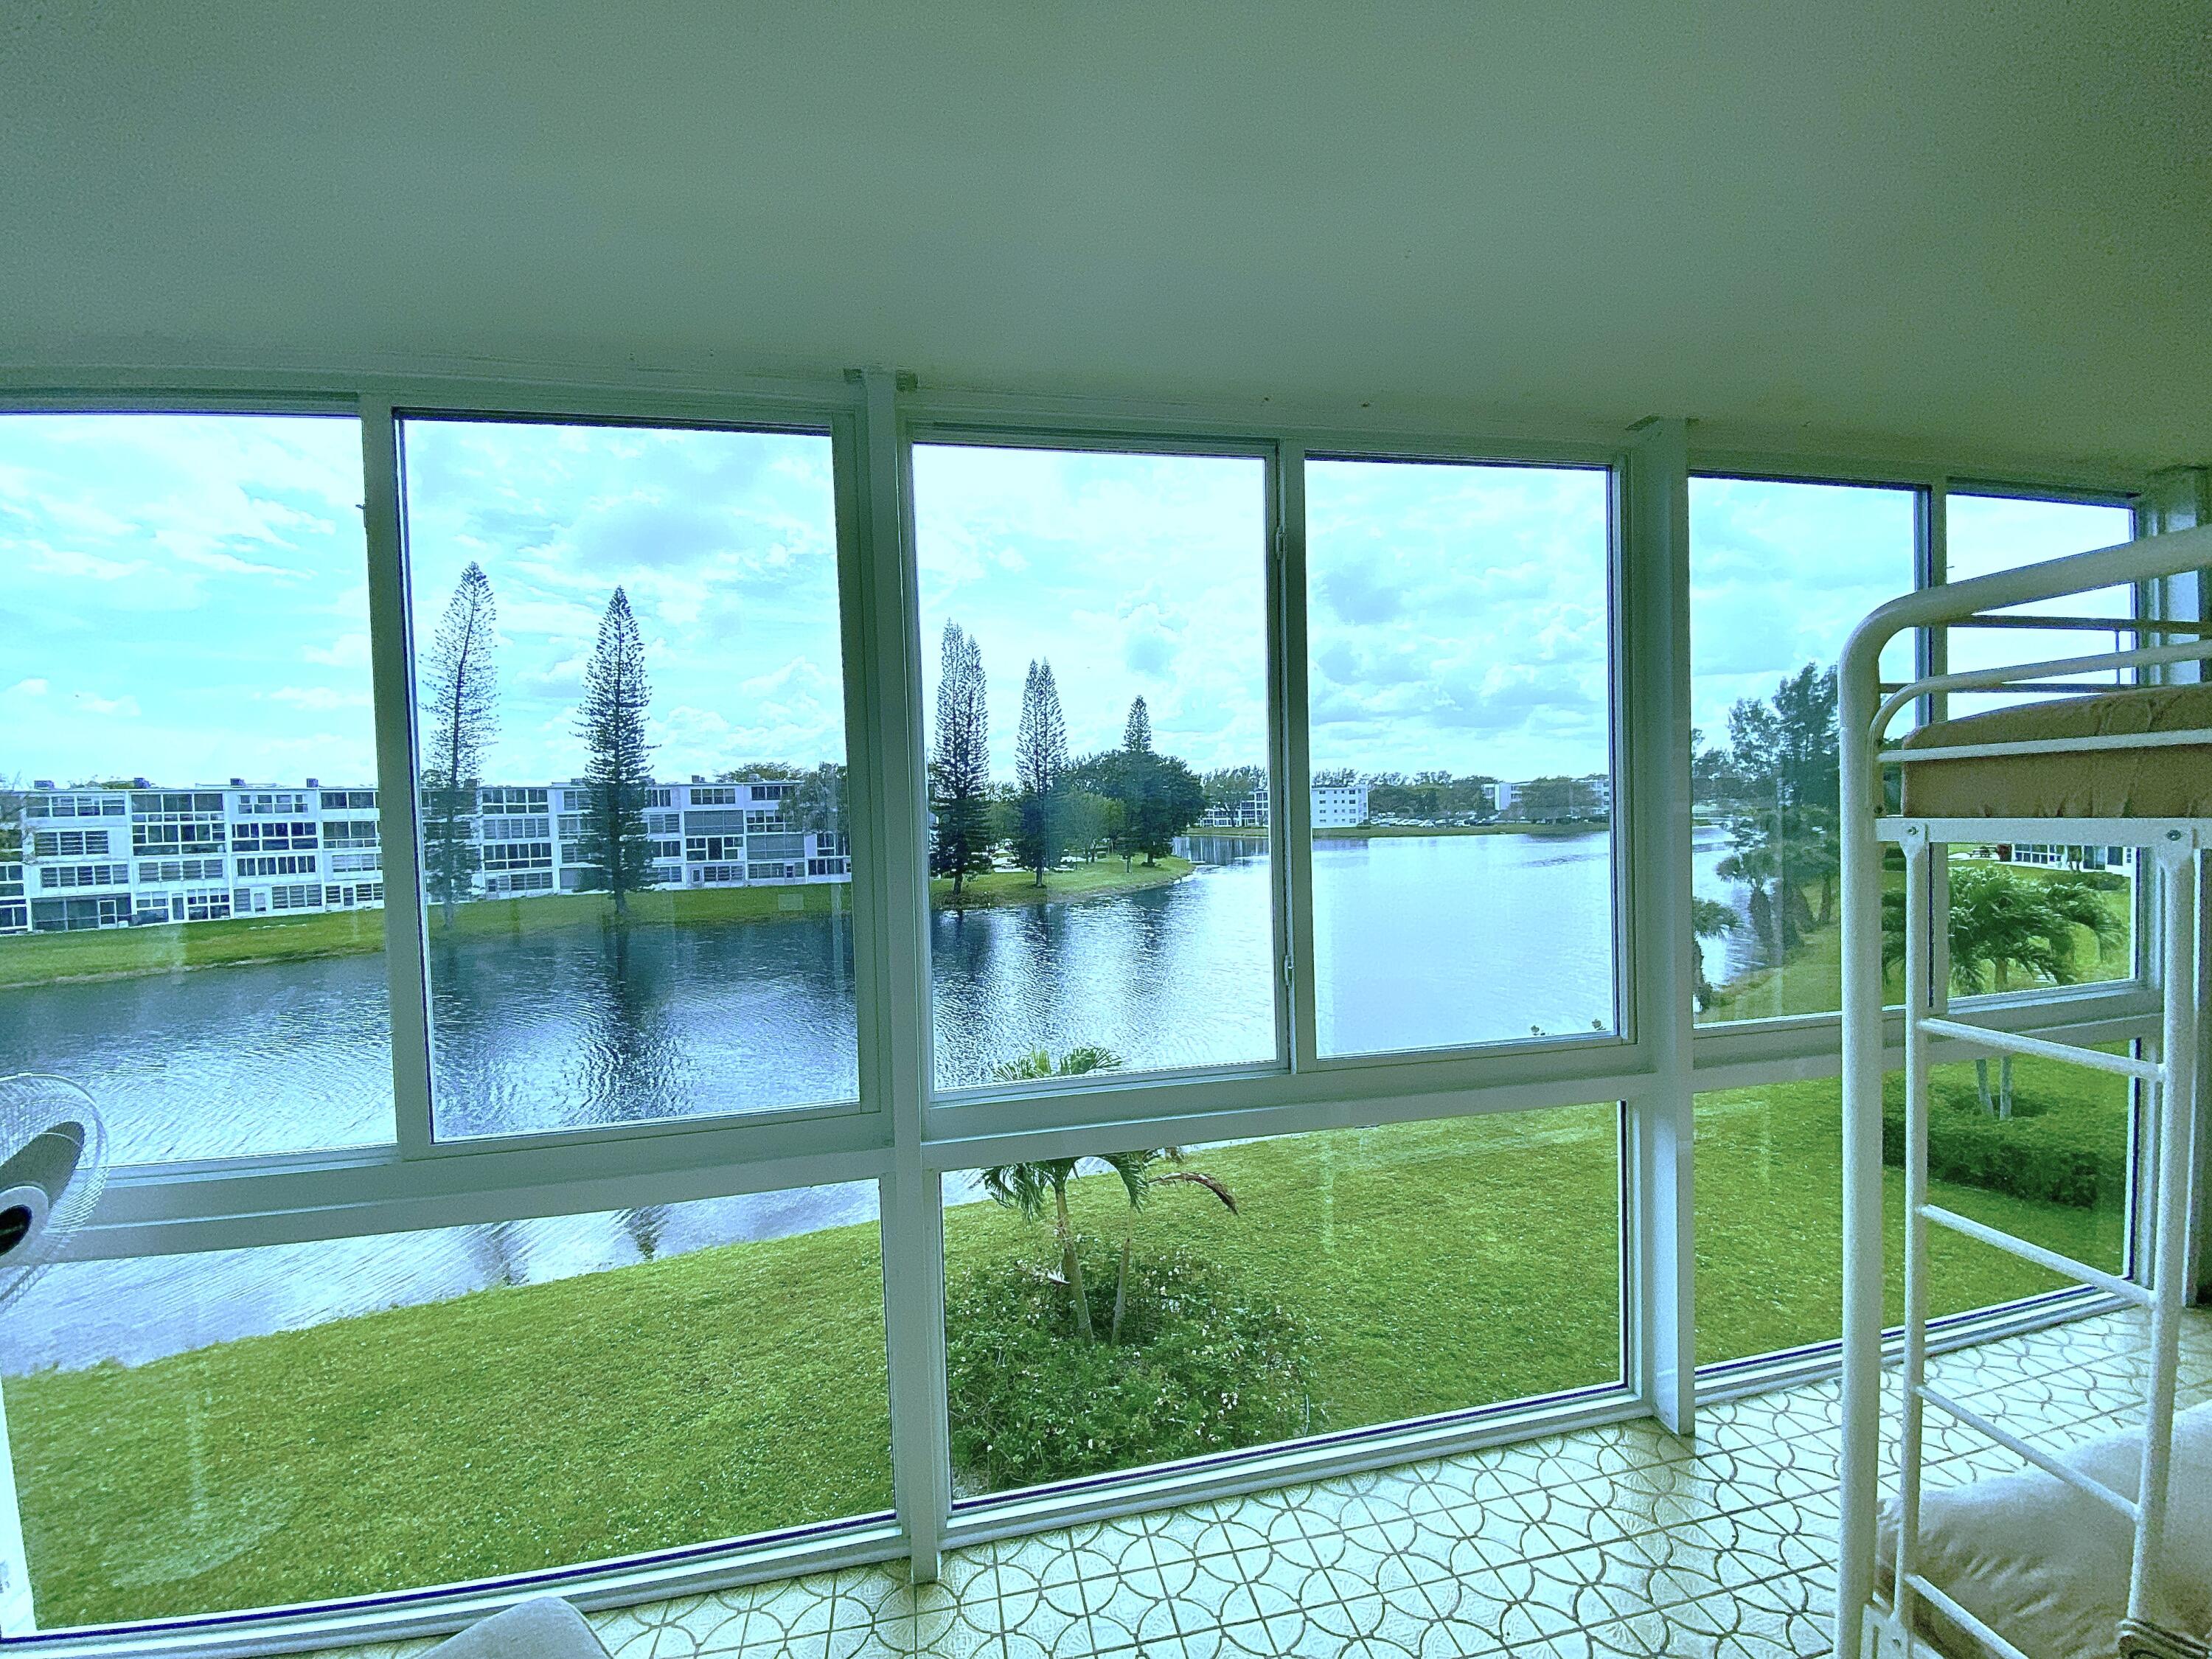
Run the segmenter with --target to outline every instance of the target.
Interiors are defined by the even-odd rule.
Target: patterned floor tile
[[[1826,1653],[1832,1602],[1839,1389],[1832,1380],[1705,1407],[1693,1443],[1640,1420],[949,1552],[939,1583],[914,1587],[900,1566],[859,1567],[593,1614],[614,1659],[1480,1659],[1559,1655],[1567,1659],[1789,1659]],[[1929,1380],[2039,1446],[2058,1446],[2140,1419],[2143,1322],[2131,1314],[2091,1319],[1930,1358]],[[2019,1467],[2016,1458],[1934,1408],[1924,1417],[1925,1484],[1939,1489]],[[2183,1403],[2212,1399],[2212,1318],[2192,1316],[2184,1331]],[[1894,1468],[1901,1415],[1895,1367],[1885,1376],[1884,1468]],[[418,1642],[356,1650],[345,1659],[420,1659]]]

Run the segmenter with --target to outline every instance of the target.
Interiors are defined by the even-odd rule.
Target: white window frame
[[[1349,408],[1292,416],[1270,407],[922,392],[884,368],[811,382],[675,376],[496,380],[432,366],[417,374],[0,372],[0,410],[315,414],[356,418],[363,445],[379,792],[398,1114],[390,1146],[120,1170],[76,1254],[92,1258],[235,1248],[597,1211],[860,1180],[879,1185],[896,1516],[434,1594],[173,1623],[160,1641],[179,1650],[257,1651],[444,1631],[553,1582],[586,1605],[608,1605],[867,1559],[906,1556],[927,1579],[946,1544],[1646,1413],[1686,1431],[1696,1397],[1691,1268],[1691,1102],[1696,1091],[1837,1072],[1832,1016],[1695,1028],[1689,1009],[1687,477],[1696,471],[1929,488],[1922,538],[1939,562],[1945,471],[1883,459],[1695,449],[1683,419],[1540,434],[1381,418]],[[432,1140],[410,648],[395,413],[826,432],[833,438],[860,1037],[858,1103],[438,1144]],[[1008,444],[1257,453],[1269,465],[1271,786],[1286,804],[1271,833],[1278,873],[1278,954],[1293,958],[1279,1065],[936,1097],[929,1039],[923,742],[910,446],[987,434]],[[941,1176],[1005,1159],[1609,1101],[1623,1106],[1624,1386],[1560,1401],[1523,1402],[1088,1484],[1080,1491],[952,1511],[944,1395]],[[1614,469],[1613,696],[1618,1032],[1321,1063],[1311,1052],[1310,864],[1307,819],[1303,463],[1306,456],[1609,466]],[[2133,987],[2012,1001],[1996,1022],[2097,1042],[2148,1036],[2156,1003]],[[27,1638],[27,1653],[147,1651],[144,1637],[89,1632]],[[2022,477],[1989,466],[2021,492],[2133,495],[2137,479]],[[1818,1354],[1729,1368],[1729,1387],[1834,1366]],[[1981,1334],[2082,1310],[2080,1302],[1996,1312],[1965,1334]]]

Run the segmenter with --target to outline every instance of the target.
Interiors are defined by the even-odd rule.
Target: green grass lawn
[[[220,965],[301,960],[380,952],[384,947],[383,911],[368,909],[13,937],[0,942],[0,988],[75,980],[125,977]],[[841,882],[796,886],[653,889],[628,896],[629,920],[635,926],[705,927],[842,914],[849,909],[852,889]],[[1166,856],[1152,866],[1103,860],[1049,872],[1041,890],[1027,872],[1000,872],[970,880],[963,906],[1015,905],[1103,896],[1167,884],[1188,876],[1194,866],[1185,860]],[[429,909],[427,924],[432,939],[511,937],[614,921],[611,898],[605,894],[561,895],[474,901],[455,907],[450,924],[440,907]],[[933,905],[953,905],[948,878],[931,883]]]
[[[1138,861],[1126,866],[1118,856],[1080,862],[1064,869],[1048,870],[1042,890],[1029,870],[998,871],[969,878],[957,896],[951,878],[934,878],[929,884],[933,908],[993,908],[1103,896],[1169,885],[1188,876],[1194,867],[1189,860],[1165,854],[1152,864]]]
[[[691,1542],[880,1509],[890,1502],[877,1230],[864,1225],[714,1249],[546,1285],[509,1288],[198,1350],[153,1363],[9,1379],[5,1395],[41,1621],[50,1627],[382,1590]],[[1291,1304],[1316,1330],[1316,1401],[1328,1427],[1354,1427],[1614,1379],[1619,1365],[1618,1166],[1612,1106],[1312,1134],[1202,1150],[1191,1161],[1236,1192],[1237,1216],[1194,1188],[1163,1188],[1139,1220],[1140,1249],[1191,1246]],[[1699,1101],[1697,1193],[1701,1358],[1730,1357],[1832,1335],[1837,1327],[1838,1136],[1832,1083],[1707,1095]],[[1944,1186],[1944,1202],[2093,1259],[2116,1242],[2117,1217]],[[2046,1274],[1959,1240],[1938,1252],[1939,1304],[1947,1309],[2011,1298],[2049,1286]],[[1007,1253],[1051,1255],[1048,1233],[984,1203],[947,1212],[948,1270]],[[1116,1237],[1125,1210],[1110,1177],[1079,1182],[1073,1206],[1085,1229]]]

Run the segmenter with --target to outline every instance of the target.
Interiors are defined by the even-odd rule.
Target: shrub
[[[2124,1201],[2128,1160],[2127,1119],[2124,1111],[2051,1110],[2033,1090],[2019,1091],[2013,1118],[1999,1120],[1982,1111],[1972,1085],[1938,1079],[1931,1087],[1929,1126],[1929,1166],[1931,1178],[1979,1187],[2027,1200],[2087,1208]],[[1903,1164],[1904,1134],[1901,1084],[1892,1078],[1884,1089],[1883,1158],[1893,1166]]]
[[[955,1474],[964,1490],[1001,1490],[1269,1443],[1315,1431],[1320,1413],[1312,1399],[1314,1336],[1308,1325],[1274,1297],[1184,1250],[1133,1264],[1121,1342],[1079,1343],[1070,1336],[1066,1288],[1053,1272],[1024,1261],[992,1262],[962,1273],[948,1288],[948,1377]],[[1117,1261],[1101,1249],[1086,1277],[1091,1284],[1111,1285]]]

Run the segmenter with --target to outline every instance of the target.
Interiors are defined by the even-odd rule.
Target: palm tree
[[[1180,1167],[1185,1158],[1181,1147],[1145,1149],[1107,1155],[1103,1159],[1121,1180],[1127,1202],[1109,1342],[1118,1345],[1126,1310],[1127,1287],[1132,1263],[1136,1218],[1156,1187],[1174,1183],[1193,1183],[1212,1194],[1233,1215],[1238,1212],[1237,1200],[1222,1181],[1201,1172],[1176,1167],[1165,1173],[1154,1174],[1155,1166],[1164,1161]]]
[[[2079,982],[2094,969],[2104,945],[2123,938],[2125,929],[2104,900],[2105,887],[2089,879],[2030,877],[1981,861],[1958,861],[1950,867],[1948,933],[1953,988],[1966,994]],[[1905,955],[1905,898],[1902,891],[1890,891],[1883,896],[1884,967],[1903,962]],[[1976,1059],[1978,1092],[1984,1110],[2002,1119],[2012,1116],[2012,1056],[2002,1058],[1997,1096],[1992,1101],[1986,1056]],[[2097,941],[2098,951],[2083,963],[2077,956],[2077,929],[2088,931]]]
[[[1079,1341],[1096,1340],[1067,1198],[1067,1188],[1084,1159],[1071,1158],[1030,1161],[983,1170],[981,1184],[994,1200],[1032,1221],[1042,1219],[1049,1201],[1061,1258],[1061,1274],[1070,1298],[1072,1326]],[[1184,1156],[1181,1147],[1142,1149],[1104,1155],[1100,1159],[1121,1182],[1127,1206],[1108,1341],[1118,1344],[1126,1310],[1136,1218],[1158,1185],[1194,1183],[1212,1194],[1234,1214],[1237,1202],[1224,1183],[1210,1175],[1182,1168]],[[1115,1052],[1096,1045],[1082,1045],[1054,1060],[1047,1050],[1038,1049],[994,1068],[993,1077],[1000,1081],[1030,1080],[1117,1068],[1122,1062]],[[1163,1173],[1156,1171],[1163,1162],[1176,1166]]]
[[[1042,1219],[1048,1200],[1053,1207],[1055,1234],[1060,1249],[1063,1279],[1070,1299],[1071,1322],[1078,1340],[1087,1342],[1096,1340],[1067,1201],[1067,1186],[1080,1160],[1073,1158],[1018,1163],[983,1170],[981,1179],[987,1194],[996,1202],[1032,1221]],[[1057,1062],[1042,1048],[994,1068],[993,1077],[999,1081],[1022,1081],[1117,1068],[1121,1062],[1117,1054],[1097,1045],[1084,1045],[1069,1051]]]
[[[1706,973],[1702,948],[1697,941],[1738,930],[1743,920],[1729,905],[1711,899],[1692,897],[1693,939],[1692,943],[1693,998],[1696,1009],[1701,1012],[1710,1006],[1716,990]]]

